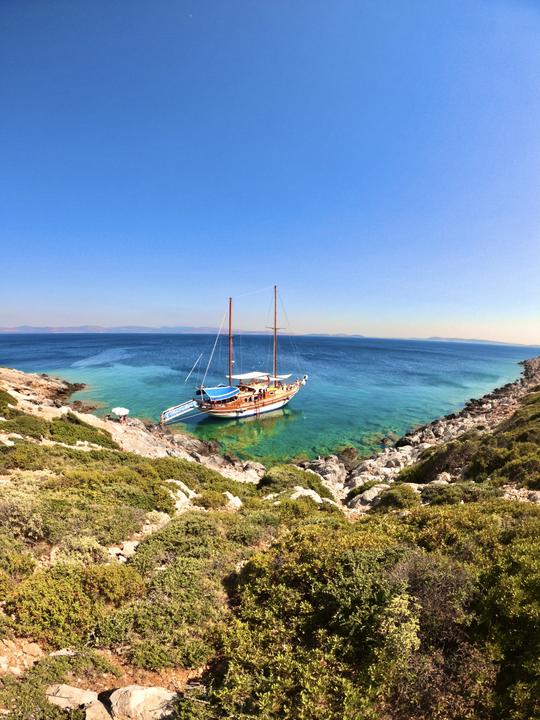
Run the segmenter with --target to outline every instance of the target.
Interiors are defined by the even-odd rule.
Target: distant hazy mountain
[[[204,326],[195,327],[187,326],[162,326],[158,327],[138,326],[125,326],[109,327],[88,325],[63,327],[45,326],[25,326],[0,327],[0,334],[28,334],[95,333],[101,334],[144,333],[161,334],[165,333],[176,334],[199,334],[214,333],[218,332],[218,327]],[[359,338],[364,336],[355,334],[350,335],[342,333],[335,334],[327,333],[313,333],[312,337],[354,337]],[[234,332],[245,334],[268,334],[270,330],[238,330]]]
[[[425,339],[429,341],[448,342],[479,344],[504,345],[513,345],[513,343],[509,343],[502,341],[487,340],[483,339],[467,338],[453,338],[433,336]]]
[[[82,334],[86,333],[109,334],[147,333],[152,334],[213,334],[218,331],[218,327],[204,326],[195,327],[185,326],[162,326],[158,327],[138,326],[127,326],[109,327],[88,325],[63,327],[22,325],[13,327],[0,327],[0,334],[54,334],[71,333]],[[497,341],[463,338],[450,338],[433,336],[426,338],[407,338],[411,340],[415,340],[439,342],[471,343],[498,345],[522,345],[518,343],[508,343]],[[359,334],[333,333],[290,333],[294,335],[308,335],[312,337],[322,337],[365,338],[369,337]],[[236,334],[268,334],[271,330],[236,330]],[[529,347],[540,347],[536,345],[529,345]],[[381,338],[368,338],[377,340]]]

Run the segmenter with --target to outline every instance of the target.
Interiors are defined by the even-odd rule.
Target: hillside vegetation
[[[371,513],[354,520],[331,502],[316,503],[309,497],[290,498],[292,488],[300,486],[330,499],[318,476],[289,465],[271,468],[258,486],[234,482],[194,462],[174,458],[150,459],[119,450],[108,434],[70,417],[50,422],[21,413],[8,393],[0,393],[0,433],[17,432],[13,446],[0,447],[0,636],[35,640],[46,653],[70,647],[71,655],[46,655],[22,676],[0,675],[0,703],[10,720],[84,718],[84,712],[68,712],[47,703],[43,689],[52,682],[70,681],[91,688],[106,673],[112,678],[126,668],[157,673],[180,667],[201,680],[197,687],[185,691],[171,717],[179,719],[390,720],[530,719],[540,715],[540,506],[495,497],[504,483],[540,488],[540,393],[530,394],[517,413],[490,435],[472,435],[426,454],[419,464],[403,472],[403,481],[426,483],[442,472],[463,473],[463,481],[442,487],[426,486],[420,500],[409,486],[396,484]],[[182,482],[198,495],[181,514],[177,514],[170,479]],[[135,536],[141,541],[125,564],[113,559],[108,548]],[[238,510],[227,504],[226,490],[243,502]],[[155,520],[154,532],[140,532]]]

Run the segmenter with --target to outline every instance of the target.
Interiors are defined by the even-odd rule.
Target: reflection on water
[[[272,438],[286,432],[289,425],[302,419],[304,412],[287,407],[266,413],[258,417],[254,416],[242,419],[230,420],[207,417],[197,424],[197,435],[202,439],[217,441],[223,449],[230,453],[243,458],[251,457],[255,449],[264,439],[265,443]],[[182,429],[192,431],[189,423],[184,423]]]

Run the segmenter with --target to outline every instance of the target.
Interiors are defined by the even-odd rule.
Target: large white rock
[[[132,557],[135,553],[140,542],[136,540],[130,540],[122,543],[122,555],[127,558]]]
[[[166,482],[176,485],[179,489],[181,491],[190,499],[194,498],[197,494],[187,486],[183,481],[174,479],[170,479]]]
[[[351,477],[348,486],[355,489],[363,486],[370,482],[377,481],[380,479],[378,475],[374,475],[366,472],[367,473],[357,474]]]
[[[290,497],[293,500],[297,499],[301,497],[308,497],[318,504],[321,504],[323,501],[321,497],[312,489],[306,488],[299,486],[295,486],[293,491]]]
[[[442,472],[437,475],[437,477],[428,484],[431,485],[446,485],[450,483],[453,477],[447,472]]]
[[[382,483],[368,489],[356,496],[349,502],[349,506],[355,508],[371,505],[378,497],[382,492],[390,487],[388,484]]]
[[[175,507],[177,512],[184,510],[189,506],[192,499],[196,497],[196,493],[189,488],[186,484],[181,481],[173,479],[166,480],[175,488],[170,492],[175,502]]]
[[[49,702],[62,708],[69,709],[74,709],[87,706],[98,700],[98,696],[96,692],[85,690],[64,684],[54,684],[46,688],[46,695]]]
[[[230,491],[224,491],[223,493],[227,500],[227,507],[237,510],[241,508],[243,504],[241,499],[237,496],[233,495]]]
[[[113,692],[110,697],[112,715],[115,720],[160,720],[170,713],[172,702],[176,694],[161,687],[145,687],[137,685],[131,685],[119,689]]]
[[[345,465],[335,456],[332,456],[311,462],[306,468],[315,472],[323,479],[327,487],[334,493],[339,495],[343,490],[345,482],[347,478],[347,471]]]
[[[85,720],[112,720],[110,715],[103,704],[98,701],[93,702],[85,708]]]

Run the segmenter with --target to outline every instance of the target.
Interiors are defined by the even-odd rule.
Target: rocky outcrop
[[[356,509],[368,508],[375,506],[381,494],[391,486],[385,483],[381,483],[373,486],[354,496],[349,503],[349,507]]]
[[[46,688],[45,694],[50,703],[66,710],[78,710],[83,709],[85,713],[85,720],[159,720],[170,717],[177,694],[165,688],[156,686],[148,687],[134,684],[103,693],[109,700],[101,702],[96,692],[65,684],[55,684]]]
[[[176,694],[161,687],[145,687],[138,685],[132,685],[118,689],[112,693],[109,700],[114,720],[160,720],[170,714]]]
[[[540,490],[534,490],[526,488],[519,488],[512,485],[503,486],[503,497],[507,499],[521,501],[525,502],[540,503]]]
[[[97,693],[89,690],[85,690],[65,684],[55,684],[46,688],[46,696],[50,703],[65,709],[74,709],[83,708],[93,703],[99,702]]]
[[[33,665],[38,660],[45,654],[38,644],[25,639],[11,638],[5,637],[0,640],[0,673],[8,672],[13,675],[21,675]]]
[[[91,703],[85,707],[85,720],[111,720],[111,716],[108,712],[104,705],[98,700]]]
[[[402,469],[417,463],[422,452],[428,448],[447,443],[471,431],[482,433],[491,431],[518,409],[524,396],[540,384],[540,357],[523,361],[523,375],[518,380],[498,388],[481,398],[468,401],[462,410],[410,431],[391,446],[358,463],[354,449],[314,461],[299,463],[302,468],[316,472],[336,498],[342,499],[352,511],[362,513],[377,505],[379,495],[395,481]],[[446,484],[460,478],[442,472],[431,484]],[[520,498],[536,502],[534,491],[516,491]],[[418,493],[419,485],[408,483]],[[513,496],[509,489],[504,497]]]
[[[315,473],[319,478],[323,484],[333,495],[337,499],[342,499],[346,494],[347,467],[337,455],[332,455],[325,458],[320,458],[314,461],[303,462],[298,465],[306,470]]]

